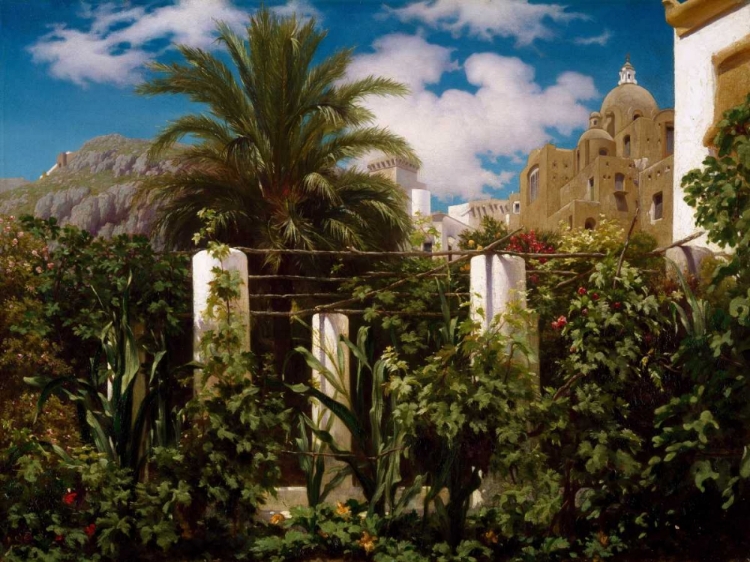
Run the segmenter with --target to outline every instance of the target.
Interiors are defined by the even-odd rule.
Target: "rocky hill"
[[[150,162],[147,155],[150,141],[129,139],[117,134],[93,138],[70,156],[67,165],[34,182],[23,183],[16,180],[7,180],[12,187],[4,189],[0,183],[0,214],[33,214],[41,218],[55,217],[60,224],[71,224],[87,230],[93,234],[108,237],[122,233],[139,234],[148,234],[155,215],[155,209],[145,204],[133,208],[132,201],[138,187],[145,177],[167,171],[174,171],[175,165],[171,159],[175,153],[167,154],[166,158],[157,162]]]
[[[23,185],[29,183],[27,179],[21,178],[0,178],[0,193],[14,189]]]

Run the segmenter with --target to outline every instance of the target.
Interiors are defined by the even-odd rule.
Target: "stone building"
[[[675,82],[675,138],[673,239],[680,240],[696,232],[693,209],[684,202],[680,179],[692,169],[701,167],[704,159],[711,153],[718,123],[726,110],[741,103],[750,92],[750,4],[745,0],[663,0],[667,22],[674,30]],[[705,236],[690,242],[695,247],[706,246]],[[688,262],[698,257],[690,256]]]
[[[507,223],[510,210],[510,204],[508,200],[490,199],[484,199],[470,201],[462,204],[454,205],[448,207],[448,215],[474,229],[480,228],[482,221],[485,217],[490,217],[502,222]]]
[[[627,229],[637,212],[637,229],[651,233],[661,245],[672,241],[672,216],[673,156],[675,141],[674,109],[660,109],[652,95],[637,82],[635,69],[628,59],[620,70],[618,85],[605,97],[600,110],[590,114],[589,129],[582,134],[575,149],[564,149],[548,144],[531,152],[520,178],[520,193],[511,195],[508,202],[510,211],[508,221],[510,228],[522,226],[528,229],[555,230],[561,226],[572,228],[595,228],[601,216],[617,220]]]
[[[426,252],[441,250],[448,251],[458,247],[458,237],[464,230],[479,228],[483,217],[490,216],[506,223],[510,206],[507,201],[491,199],[479,200],[449,207],[448,213],[439,212],[431,213],[431,195],[426,185],[419,180],[419,168],[401,159],[389,157],[371,161],[367,166],[369,173],[381,175],[390,179],[399,185],[408,195],[408,212],[414,219],[416,225],[426,233],[422,248]]]

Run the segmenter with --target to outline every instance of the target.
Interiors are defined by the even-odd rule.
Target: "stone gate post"
[[[240,296],[231,303],[231,309],[238,317],[246,328],[243,339],[243,349],[248,352],[250,348],[250,315],[248,285],[248,273],[247,256],[239,250],[231,249],[229,255],[222,260],[218,260],[205,251],[201,251],[194,255],[192,261],[193,289],[193,357],[195,361],[202,362],[205,358],[201,355],[200,342],[205,332],[215,328],[214,322],[208,320],[204,317],[207,309],[210,284],[214,279],[213,268],[218,267],[228,271],[237,271],[243,282],[240,288]],[[201,374],[197,371],[194,378],[194,392],[198,392],[200,388]]]

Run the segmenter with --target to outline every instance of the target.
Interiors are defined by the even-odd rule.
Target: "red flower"
[[[54,540],[58,543],[62,543],[64,539],[64,536],[62,535],[57,535]]]
[[[592,293],[591,296],[592,300],[597,301],[599,298],[599,294],[595,292],[596,293]]]
[[[587,291],[585,287],[580,287],[577,292],[580,296],[586,295]]]
[[[614,304],[613,302],[612,308],[615,310],[619,310],[622,308],[622,304],[619,302],[615,302]]]
[[[538,275],[534,274],[533,274],[529,276],[529,279],[530,283],[535,285],[538,284],[539,280],[539,279]]]
[[[32,533],[28,531],[23,534],[22,539],[23,543],[26,544],[30,544],[32,541],[33,537]]]
[[[67,493],[63,495],[62,501],[67,505],[72,505],[75,501],[77,496],[77,492],[67,492]]]
[[[96,530],[96,524],[92,523],[90,524],[84,528],[84,531],[89,538],[91,538],[94,534]]]
[[[564,316],[560,316],[557,320],[552,322],[551,324],[554,329],[561,329],[567,325],[567,318]]]
[[[581,315],[583,316],[587,316],[589,311],[588,310],[587,308],[583,308],[581,311]]]

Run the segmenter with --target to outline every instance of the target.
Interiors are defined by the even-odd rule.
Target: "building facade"
[[[673,157],[675,142],[674,109],[660,109],[650,92],[638,84],[634,66],[627,60],[620,70],[618,85],[605,97],[600,110],[590,114],[589,129],[582,134],[575,148],[565,149],[548,144],[531,152],[520,178],[520,191],[509,198],[509,226],[540,230],[555,230],[559,228],[595,228],[601,216],[619,221],[626,230],[636,216],[636,228],[653,235],[661,245],[672,241],[672,192],[674,168]]]
[[[674,28],[675,84],[675,154],[673,238],[677,241],[696,233],[693,209],[684,202],[680,179],[690,170],[701,167],[704,159],[711,153],[718,123],[726,110],[740,104],[750,92],[750,4],[745,0],[663,0],[667,23]],[[696,246],[706,246],[705,236],[690,242]]]

